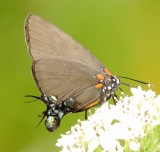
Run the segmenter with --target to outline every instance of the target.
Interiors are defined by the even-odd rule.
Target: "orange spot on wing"
[[[103,86],[103,84],[101,83],[97,83],[99,84],[96,84],[95,88],[97,89],[101,89]]]
[[[111,76],[112,75],[108,69],[106,68],[104,68],[104,72],[109,75]]]
[[[97,74],[97,76],[96,76],[98,80],[104,80],[104,76],[101,74]]]
[[[96,105],[99,103],[99,100],[95,100],[97,101],[94,101],[82,108],[87,109]]]

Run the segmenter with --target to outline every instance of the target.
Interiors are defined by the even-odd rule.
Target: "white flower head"
[[[133,95],[129,97],[127,96],[120,97],[120,99],[116,105],[109,105],[108,102],[104,103],[101,107],[96,109],[95,113],[89,116],[88,120],[82,121],[79,120],[77,124],[71,128],[71,131],[67,132],[66,135],[61,135],[62,137],[57,141],[56,145],[61,148],[62,152],[80,151],[81,152],[92,152],[96,150],[100,151],[109,152],[137,151],[140,151],[140,149],[145,149],[145,148],[149,149],[145,143],[152,143],[153,141],[160,144],[160,139],[157,140],[148,138],[148,134],[155,134],[155,127],[160,126],[160,96],[157,96],[154,91],[150,89],[146,91],[142,90],[142,87],[136,88],[130,88]],[[151,140],[151,142],[148,141]]]

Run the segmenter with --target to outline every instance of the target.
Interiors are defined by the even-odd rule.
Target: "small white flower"
[[[158,129],[154,127],[160,127],[160,96],[156,96],[155,92],[149,89],[150,90],[144,91],[140,87],[136,88],[130,88],[133,95],[129,97],[127,96],[120,97],[120,99],[116,105],[109,105],[108,102],[104,103],[101,107],[97,109],[93,115],[90,115],[86,121],[79,121],[75,126],[71,127],[71,131],[67,132],[66,135],[61,135],[62,137],[57,141],[56,145],[61,148],[61,152],[70,152],[74,151],[79,152],[91,152],[95,150],[100,149],[99,151],[110,152],[136,151],[140,151],[140,149],[144,149],[148,152],[153,150],[148,148],[153,144],[160,145],[160,139],[156,136],[159,132],[160,128]],[[160,152],[160,147],[157,146],[157,147]],[[159,139],[154,139],[155,136]],[[149,149],[148,151],[145,149]]]
[[[138,151],[140,147],[140,143],[131,142],[129,148],[130,146],[130,149],[134,151]]]

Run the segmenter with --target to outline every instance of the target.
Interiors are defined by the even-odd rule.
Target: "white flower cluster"
[[[128,97],[129,96],[120,97],[120,99],[116,105],[109,105],[108,102],[104,103],[101,107],[97,109],[93,115],[90,115],[86,121],[81,121],[79,120],[77,124],[71,128],[71,131],[67,131],[66,135],[61,135],[62,137],[57,141],[56,146],[60,147],[62,152],[91,152],[95,151],[114,152],[118,152],[129,151],[138,151],[143,148],[143,143],[140,141],[157,126],[160,125],[160,96],[156,96],[155,92],[149,89],[148,91],[143,91],[140,86],[137,88],[131,88],[132,96]]]

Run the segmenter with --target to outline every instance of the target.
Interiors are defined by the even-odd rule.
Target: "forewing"
[[[96,100],[97,100],[100,95],[100,90],[97,90],[95,87],[98,81],[96,77],[95,76],[99,73],[84,64],[70,60],[58,58],[54,58],[56,59],[44,59],[37,61],[33,64],[33,74],[37,83],[38,86],[42,92],[48,96],[52,95],[57,97],[58,98],[58,102],[67,100],[68,98],[72,97],[77,100],[77,104],[80,106],[77,108],[80,108]]]
[[[25,22],[25,26],[26,40],[29,50],[30,53],[34,61],[38,61],[39,59],[52,58],[59,57],[67,59],[75,60],[78,62],[84,63],[93,68],[94,69],[99,68],[104,66],[87,50],[77,42],[74,40],[68,35],[50,23],[43,19],[35,15],[31,14],[30,14],[26,20]]]

